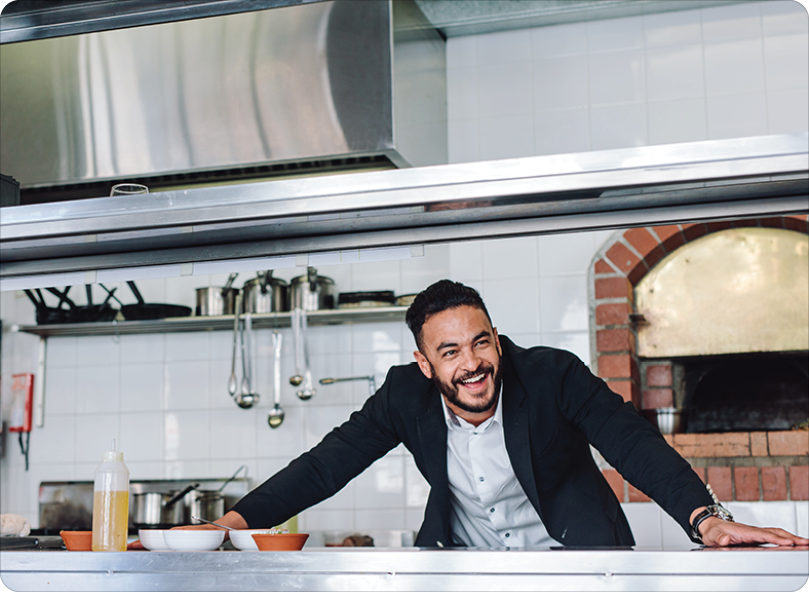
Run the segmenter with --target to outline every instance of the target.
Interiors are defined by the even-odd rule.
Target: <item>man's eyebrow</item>
[[[450,341],[446,341],[438,345],[435,351],[440,351],[441,349],[452,348],[457,348],[458,344]],[[491,337],[491,332],[484,330],[479,333],[473,337],[472,341],[475,342],[484,337]]]
[[[439,351],[442,349],[453,347],[458,347],[457,343],[453,342],[443,342],[437,346],[436,350]]]
[[[482,331],[473,338],[473,342],[478,340],[482,338],[483,337],[491,337],[491,333],[489,331],[483,330],[485,331]]]

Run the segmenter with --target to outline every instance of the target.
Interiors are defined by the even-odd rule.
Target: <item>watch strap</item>
[[[730,512],[720,505],[709,505],[695,517],[691,525],[691,529],[690,536],[693,541],[699,544],[704,544],[699,529],[700,524],[710,517],[714,516],[729,522],[734,522],[732,514]]]

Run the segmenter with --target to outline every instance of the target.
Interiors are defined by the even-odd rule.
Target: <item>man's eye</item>
[[[442,355],[442,357],[450,357],[450,356],[455,354],[456,352],[456,350],[446,350]]]
[[[476,343],[477,346],[490,344],[488,339],[482,339]]]

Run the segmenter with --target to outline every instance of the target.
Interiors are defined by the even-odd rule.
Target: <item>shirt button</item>
[[[505,536],[507,538],[511,537],[510,536],[510,533],[506,533]]]
[[[481,476],[480,478],[479,476],[479,481],[482,482],[486,481],[485,480],[485,478]]]
[[[495,512],[495,508],[493,507],[491,508],[490,509],[490,513],[494,513]]]
[[[473,435],[478,435],[478,432],[473,432]]]

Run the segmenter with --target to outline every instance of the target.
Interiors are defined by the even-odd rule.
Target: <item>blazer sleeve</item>
[[[360,410],[352,413],[348,420],[325,436],[322,441],[313,448],[292,461],[284,468],[238,501],[232,509],[241,515],[251,528],[266,528],[281,524],[293,516],[335,494],[376,460],[398,445],[401,440],[397,434],[391,419],[390,398],[391,385],[396,382],[392,369],[381,388],[369,398]]]
[[[705,486],[687,461],[668,444],[656,427],[639,415],[633,404],[625,401],[609,389],[605,381],[593,375],[581,361],[571,354],[559,365],[562,370],[559,404],[567,418],[582,431],[590,442],[625,479],[654,500],[688,533],[690,516],[695,508],[713,503]]]

